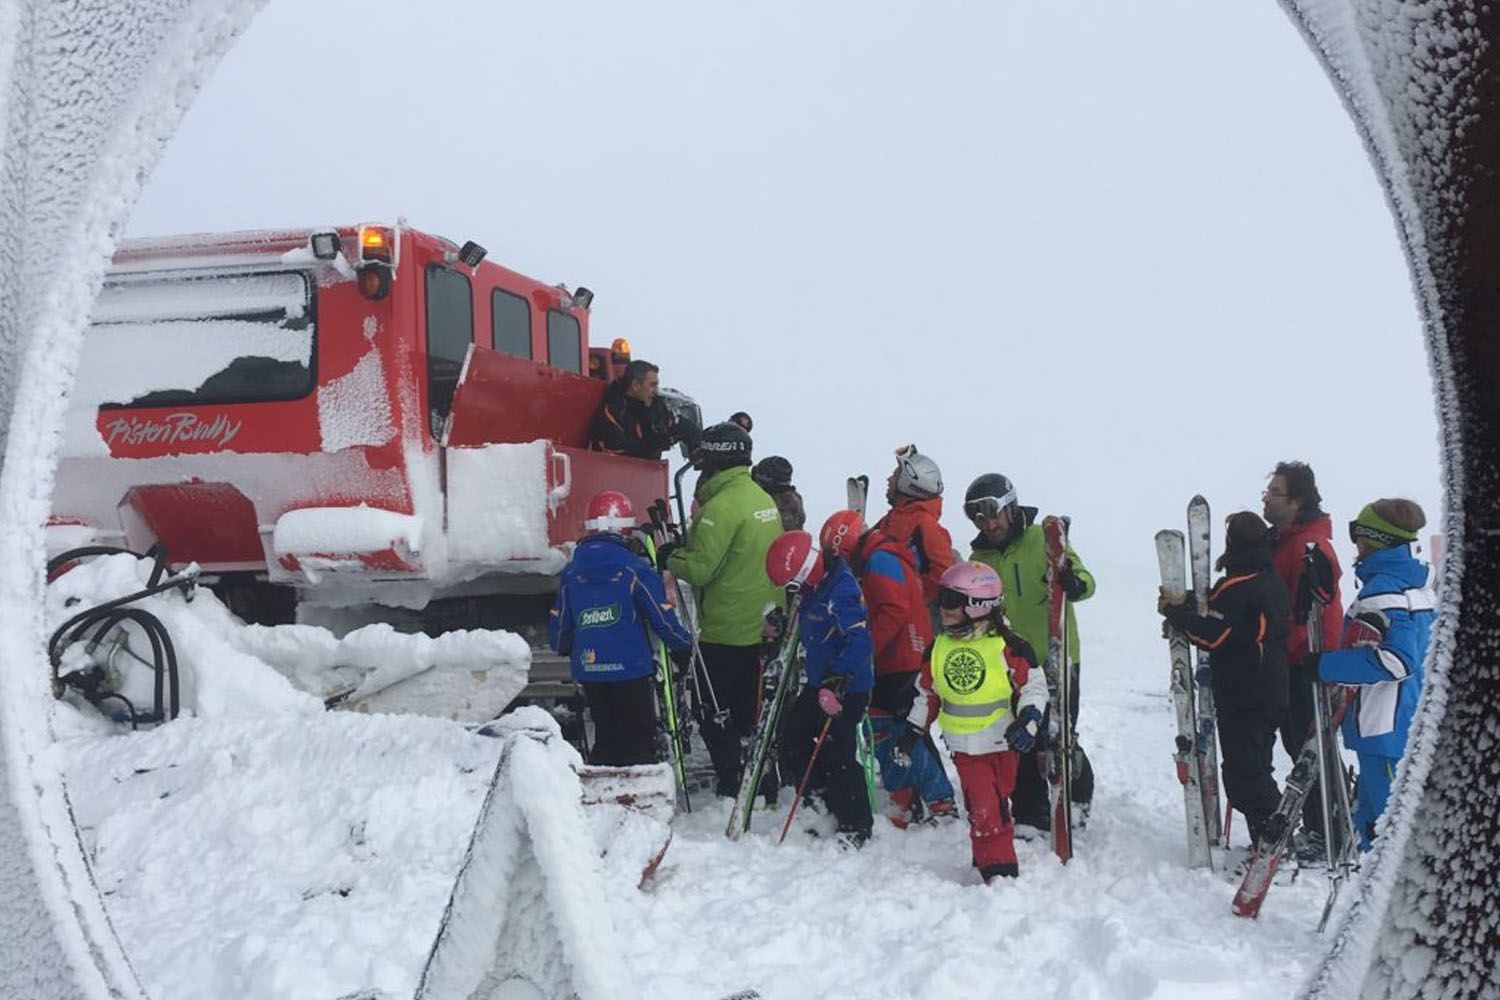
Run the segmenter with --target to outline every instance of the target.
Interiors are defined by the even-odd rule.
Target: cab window
[[[554,309],[547,312],[548,363],[554,367],[583,374],[583,365],[581,339],[581,328],[578,320],[570,314]]]
[[[472,291],[468,277],[444,267],[432,265],[426,271],[426,308],[429,402],[436,424],[446,417],[473,332]]]
[[[531,309],[527,298],[496,287],[492,293],[492,348],[498,352],[526,359],[532,358],[531,323]]]

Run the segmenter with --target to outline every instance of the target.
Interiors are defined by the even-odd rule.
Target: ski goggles
[[[940,608],[946,610],[974,609],[985,611],[995,608],[999,603],[997,599],[983,598],[972,598],[970,595],[946,587],[938,589],[937,602]]]
[[[963,508],[965,515],[972,521],[992,520],[999,516],[1000,512],[1013,505],[1016,501],[1016,492],[1012,490],[999,497],[990,496],[973,498],[965,501]]]

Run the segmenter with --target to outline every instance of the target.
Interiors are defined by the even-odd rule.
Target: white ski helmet
[[[895,492],[902,496],[917,499],[928,499],[941,496],[943,489],[941,473],[936,463],[929,457],[918,452],[914,444],[896,450],[897,462],[894,486]]]

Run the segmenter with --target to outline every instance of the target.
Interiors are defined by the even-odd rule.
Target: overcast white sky
[[[391,219],[488,246],[492,259],[543,279],[594,288],[594,343],[623,335],[716,420],[741,407],[755,415],[757,456],[779,451],[793,461],[815,525],[842,501],[844,476],[861,470],[883,480],[895,445],[912,440],[941,463],[950,490],[949,527],[967,543],[959,502],[968,481],[986,470],[1010,474],[1027,503],[1075,517],[1074,544],[1101,578],[1100,602],[1151,614],[1155,528],[1180,524],[1188,495],[1205,492],[1219,514],[1258,504],[1266,474],[1279,458],[1310,460],[1338,525],[1377,495],[1411,495],[1439,520],[1437,424],[1410,283],[1385,203],[1352,125],[1312,55],[1274,1],[1087,5],[827,3],[526,5],[278,0],[270,5],[207,86],[157,170],[131,226],[133,235]]]

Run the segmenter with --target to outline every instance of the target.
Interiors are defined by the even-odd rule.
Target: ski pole
[[[1316,675],[1311,680],[1314,714],[1314,725],[1318,756],[1318,790],[1324,839],[1325,865],[1330,861],[1334,846],[1329,783],[1331,769],[1336,767],[1341,774],[1342,766],[1337,761],[1329,759],[1330,743],[1328,729],[1328,703],[1324,686]],[[1323,602],[1319,591],[1309,578],[1308,589],[1312,599],[1308,610],[1306,624],[1306,642],[1309,656],[1320,654],[1323,648],[1322,615]],[[1317,543],[1309,542],[1304,557],[1304,576],[1310,577]]]
[[[1225,815],[1223,825],[1223,846],[1227,854],[1230,844],[1230,836],[1233,806],[1232,801],[1226,800]]]
[[[816,740],[808,763],[778,840],[778,845],[784,841],[796,812],[802,801],[811,778],[816,760],[831,727],[834,716],[827,716]]]
[[[674,492],[674,498],[677,506],[679,523],[685,540],[688,532],[688,521],[685,501],[683,494],[683,481],[685,476],[692,468],[691,464],[684,464],[676,473],[673,480]]]

